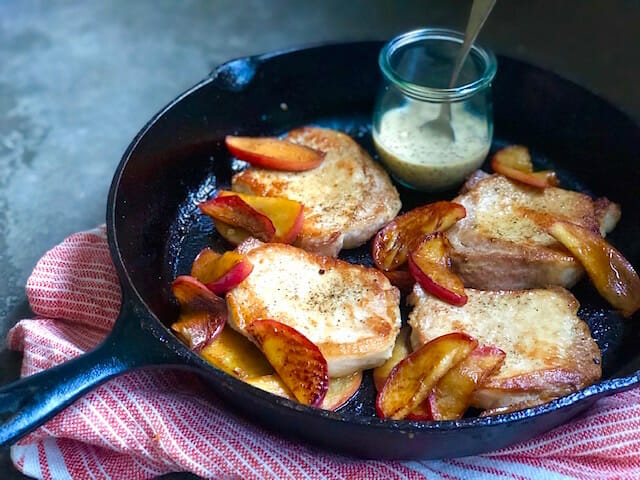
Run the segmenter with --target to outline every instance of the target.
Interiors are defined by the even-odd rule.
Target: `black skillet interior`
[[[366,42],[313,48],[229,62],[180,98],[145,127],[128,152],[115,199],[114,228],[124,268],[142,300],[165,326],[176,319],[177,309],[170,292],[170,283],[176,275],[188,272],[195,256],[203,247],[228,248],[215,231],[212,222],[197,211],[196,204],[212,196],[218,188],[228,188],[232,173],[242,166],[231,161],[222,141],[226,134],[278,135],[294,127],[311,124],[335,128],[349,133],[375,157],[369,125],[373,102],[381,79],[376,65],[380,42]],[[512,59],[499,57],[499,70],[493,87],[495,130],[493,149],[512,142],[528,145],[538,166],[557,169],[563,186],[612,199],[622,205],[623,217],[610,239],[636,267],[640,261],[640,200],[636,189],[640,182],[640,170],[637,166],[638,125],[593,94],[550,73]],[[369,432],[366,426],[419,434],[426,430],[404,423],[386,425],[374,419],[374,388],[368,375],[359,393],[333,417],[342,425],[354,424],[349,442],[359,442],[362,447],[345,448],[330,439],[317,438],[297,428],[282,428],[286,433],[350,453],[381,457],[427,458],[468,454],[496,448],[480,430],[462,443],[425,453],[425,445],[407,448],[376,447],[362,441]],[[580,315],[589,325],[602,351],[605,380],[631,375],[640,368],[638,316],[625,320],[610,310],[586,280],[573,289],[581,304]],[[545,408],[497,418],[484,426],[504,425],[510,433],[492,431],[491,438],[503,437],[500,444],[521,440],[561,422],[587,406],[595,396],[579,407],[563,408],[563,400]],[[305,423],[305,409],[291,408],[288,402],[273,402],[275,411],[252,411],[250,417],[275,427],[281,421]],[[400,188],[404,210],[441,198],[452,198],[455,192],[431,196]],[[342,253],[344,260],[370,265],[369,245]],[[592,395],[605,393],[638,380],[627,380],[593,387]],[[248,386],[233,384],[234,395],[252,397]],[[235,398],[241,410],[251,410],[255,404]],[[322,421],[308,425],[323,428]],[[229,398],[229,392],[218,391],[224,397]]]

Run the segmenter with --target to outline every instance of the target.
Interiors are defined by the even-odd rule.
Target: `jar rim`
[[[484,68],[479,78],[469,83],[452,88],[435,88],[408,81],[401,76],[391,65],[390,60],[394,53],[400,48],[424,40],[438,40],[451,41],[462,44],[465,36],[460,32],[448,29],[438,28],[425,28],[407,32],[395,37],[385,44],[379,54],[378,62],[383,75],[409,97],[419,100],[442,102],[460,101],[468,98],[490,85],[497,71],[497,60],[492,51],[481,46],[474,42],[470,51],[470,55],[474,55],[482,61]]]

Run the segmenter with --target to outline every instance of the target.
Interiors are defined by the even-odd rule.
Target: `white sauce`
[[[412,102],[402,107],[392,109],[384,113],[380,121],[379,130],[374,128],[374,142],[383,161],[398,180],[420,190],[441,190],[452,187],[462,182],[465,177],[480,166],[487,154],[490,146],[489,129],[486,117],[476,116],[466,110],[461,102],[451,104],[451,125],[455,133],[455,142],[426,128],[420,128],[424,123],[437,117],[440,111],[440,103]]]

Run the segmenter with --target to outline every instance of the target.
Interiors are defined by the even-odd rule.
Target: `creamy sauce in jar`
[[[461,183],[469,174],[480,166],[488,153],[491,141],[487,117],[477,116],[466,110],[461,102],[451,104],[451,125],[455,133],[455,141],[433,132],[428,128],[419,128],[426,122],[434,119],[440,114],[440,103],[411,102],[404,106],[391,109],[381,116],[379,128],[374,128],[373,137],[376,148],[386,166],[394,177],[403,184],[420,190],[437,191],[453,187]]]

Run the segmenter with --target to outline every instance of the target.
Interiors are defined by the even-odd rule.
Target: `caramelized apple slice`
[[[180,315],[178,321],[171,325],[171,329],[194,351],[198,351],[214,340],[221,332],[226,322],[227,315],[226,302],[212,292],[203,284],[191,276],[178,276],[172,284],[173,293],[180,305]]]
[[[233,288],[243,281],[253,270],[253,266],[246,257],[237,252],[229,251],[221,255],[208,248],[204,248],[197,256],[192,266],[192,275],[207,286],[211,291],[217,295],[221,295]]]
[[[373,240],[372,257],[377,267],[384,271],[394,270],[404,264],[410,251],[417,245],[425,234],[446,230],[459,220],[466,216],[465,208],[461,205],[453,202],[441,201],[417,208],[397,217],[378,232]]]
[[[268,169],[288,171],[306,171],[316,167],[324,160],[324,153],[306,146],[293,143],[285,140],[269,137],[245,137],[225,136],[225,143],[230,153],[239,159],[249,162],[253,165]]]
[[[415,250],[409,254],[409,270],[423,289],[429,293],[453,305],[460,306],[466,304],[467,298],[462,281],[450,268],[449,245],[445,236],[440,232],[436,232],[425,237]]]
[[[245,382],[255,387],[275,395],[286,398],[293,401],[295,398],[287,386],[277,374],[270,374],[257,377],[247,378]]]
[[[546,403],[552,400],[557,397],[550,396],[548,397],[540,396],[542,397],[505,406],[493,408],[488,410],[483,411],[479,416],[484,417],[497,415],[506,414],[526,409]]]
[[[251,237],[251,234],[246,230],[225,223],[218,220],[214,220],[214,224],[216,229],[221,236],[227,241],[233,245],[238,245],[247,239]]]
[[[415,284],[415,280],[413,276],[409,270],[397,269],[398,270],[383,271],[384,275],[388,278],[391,284],[399,289],[402,294],[409,294],[412,290]]]
[[[430,409],[431,407],[429,400],[430,397],[428,397],[404,418],[407,420],[414,421],[432,421],[434,420]]]
[[[259,377],[266,375],[272,374],[274,370],[260,350],[250,341],[245,337],[228,327],[223,329],[219,336],[213,341],[203,348],[200,355],[216,367],[230,374],[242,379],[247,379]]]
[[[299,202],[280,197],[266,197],[244,194],[228,191],[220,191],[218,196],[238,196],[251,207],[271,220],[275,228],[275,234],[272,241],[282,243],[293,243],[301,231],[304,218],[303,211],[303,205]],[[230,232],[229,239],[226,235],[228,229],[223,228],[218,230],[223,237],[232,243],[238,244],[245,240],[249,235],[246,231],[244,236],[242,231]],[[216,221],[216,226],[218,229],[218,224]]]
[[[495,347],[485,346],[475,349],[468,357],[453,368],[437,383],[436,387],[429,395],[427,401],[429,405],[428,411],[432,420],[454,420],[462,418],[471,403],[473,393],[484,380],[498,370],[503,363],[506,356],[505,352]]]
[[[315,406],[320,405],[326,394],[329,384],[328,368],[327,363],[319,348],[298,331],[291,327],[274,320],[266,319],[253,321],[247,328],[247,332],[252,336],[268,360],[298,401],[306,405]]]
[[[191,276],[203,283],[205,283],[212,281],[211,273],[213,266],[217,259],[222,255],[207,247],[200,251],[192,263],[191,272]]]
[[[499,150],[495,153],[492,159],[492,162],[496,162],[503,166],[525,173],[533,173],[533,166],[528,148],[521,145],[510,145]]]
[[[253,265],[245,256],[233,251],[227,251],[218,259],[212,263],[210,273],[212,281],[206,283],[207,288],[219,295],[224,293],[238,285],[250,274],[253,269]]]
[[[362,372],[358,371],[346,376],[329,379],[329,387],[324,399],[318,407],[327,410],[335,410],[343,405],[356,393],[360,386],[362,379]],[[295,398],[287,386],[277,374],[272,374],[247,379],[246,382],[256,387],[274,394],[291,400],[295,400]]]
[[[500,150],[495,153],[491,162],[491,166],[494,171],[514,180],[539,188],[544,188],[558,185],[558,180],[555,172],[550,170],[534,172],[529,152],[526,147],[519,145],[511,145]]]
[[[379,417],[397,419],[403,419],[424,401],[440,379],[452,368],[467,357],[477,346],[477,341],[464,333],[451,333],[437,338],[425,344],[396,365],[391,372],[376,400],[376,411]]]
[[[384,385],[392,369],[402,360],[408,356],[411,352],[409,341],[410,328],[407,326],[403,326],[400,331],[397,337],[393,348],[391,357],[385,361],[382,365],[373,369],[373,380],[377,391],[380,391]]]
[[[320,406],[320,408],[327,410],[335,410],[344,405],[358,390],[361,384],[363,376],[361,370],[348,375],[340,377],[333,377],[329,379],[329,388]]]
[[[272,221],[268,217],[254,209],[244,201],[238,195],[231,195],[229,196],[219,196],[199,204],[200,210],[205,214],[221,222],[246,231],[252,236],[262,241],[269,242],[274,238],[276,231]]]
[[[614,308],[620,311],[623,316],[628,317],[632,315],[640,308],[640,279],[630,263],[626,260],[624,256],[598,234],[570,222],[557,220],[545,229],[561,243],[580,261],[597,290]]]

